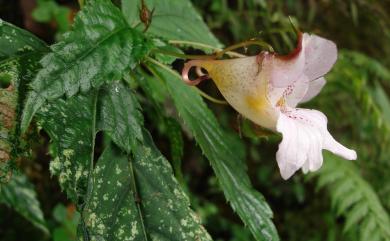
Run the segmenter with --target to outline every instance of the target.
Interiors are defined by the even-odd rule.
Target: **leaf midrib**
[[[86,51],[81,54],[81,55],[76,57],[68,66],[68,64],[64,65],[66,66],[65,68],[61,68],[55,71],[55,73],[51,74],[50,75],[51,80],[53,77],[51,76],[59,76],[60,74],[61,73],[68,72],[69,69],[73,68],[76,64],[80,62],[85,58],[90,55],[90,53],[94,52],[98,47],[115,35],[124,30],[131,29],[130,27],[126,26],[124,26],[112,32],[97,42]],[[61,83],[62,87],[64,84],[62,81]],[[38,92],[40,92],[40,90],[34,89]],[[34,82],[37,80],[36,78]],[[53,83],[55,82],[50,82]]]

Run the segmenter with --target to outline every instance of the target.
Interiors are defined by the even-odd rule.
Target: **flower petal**
[[[302,34],[299,34],[297,46],[294,51],[289,54],[290,55],[283,56],[272,53],[272,54],[266,52],[261,54],[262,68],[267,76],[270,84],[274,87],[280,88],[282,87],[286,87],[290,85],[301,76],[304,70],[305,64],[305,55],[303,49],[303,44]]]
[[[310,80],[313,80],[323,76],[329,71],[337,59],[337,48],[335,44],[331,41],[320,37],[315,35],[310,35],[305,33],[303,36],[303,40],[304,44],[303,46],[305,55],[305,63],[304,72]]]
[[[308,90],[309,86],[309,80],[306,75],[302,74],[293,84],[286,89],[284,95],[286,102],[286,104],[290,107],[296,107],[298,103],[302,102],[301,101],[305,96]]]
[[[346,159],[351,160],[356,159],[356,152],[343,146],[334,139],[327,130],[327,119],[325,115],[317,110],[299,109],[285,107],[279,117],[276,128],[278,132],[282,133],[283,139],[279,145],[279,149],[276,155],[277,162],[280,169],[281,174],[284,179],[288,179],[298,170],[302,168],[304,172],[317,170],[321,167],[323,160],[322,153],[322,149],[326,149]]]
[[[321,77],[322,78],[319,78],[309,82],[308,90],[307,91],[305,95],[300,102],[301,104],[310,100],[314,97],[318,95],[323,87],[325,86],[326,82],[325,78]]]

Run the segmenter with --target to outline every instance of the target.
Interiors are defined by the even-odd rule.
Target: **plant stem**
[[[200,60],[209,59],[215,59],[215,56],[213,55],[188,55],[175,52],[163,50],[161,49],[153,49],[152,52],[168,55],[184,59],[196,59]]]
[[[210,49],[214,50],[218,52],[219,51],[223,51],[223,49],[211,46],[211,45],[204,44],[202,43],[189,41],[175,40],[170,40],[167,42],[171,44],[182,45],[189,45],[197,47]],[[225,53],[230,56],[235,57],[246,57],[246,55],[241,54],[231,51],[226,51]]]
[[[274,50],[272,47],[272,46],[265,42],[260,40],[249,40],[242,42],[228,47],[221,51],[220,51],[216,54],[216,58],[220,58],[221,57],[226,53],[232,50],[251,45],[257,45],[263,47],[268,48],[269,51],[274,52]]]

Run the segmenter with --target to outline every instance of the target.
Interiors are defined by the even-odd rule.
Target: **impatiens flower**
[[[205,79],[212,78],[220,91],[231,106],[244,116],[259,125],[282,134],[283,138],[276,154],[276,158],[282,177],[287,180],[301,167],[304,173],[318,170],[323,162],[322,150],[325,149],[348,160],[353,160],[357,158],[356,152],[343,146],[333,138],[327,129],[327,118],[322,112],[310,109],[296,108],[299,103],[308,101],[318,94],[325,84],[324,75],[331,69],[337,58],[337,49],[334,43],[319,36],[299,33],[297,48],[287,56],[282,56],[275,53],[262,52],[257,56],[223,60],[192,60],[185,64],[182,75],[184,81],[189,84],[196,84]],[[191,81],[188,76],[189,71],[192,67],[196,67],[199,78]],[[207,75],[202,72],[201,68],[207,70]]]

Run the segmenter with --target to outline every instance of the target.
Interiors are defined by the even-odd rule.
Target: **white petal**
[[[281,174],[284,179],[288,179],[298,170],[302,168],[304,172],[318,170],[322,165],[323,160],[322,153],[322,149],[326,149],[349,160],[356,159],[356,152],[345,147],[336,141],[334,139],[327,130],[327,119],[325,115],[319,111],[306,109],[298,109],[286,107],[279,116],[276,129],[283,135],[282,141],[279,145],[279,149],[276,155],[277,162],[280,169]]]
[[[313,80],[323,76],[329,71],[337,59],[337,48],[335,44],[331,41],[320,37],[315,35],[310,35],[305,33],[303,36],[303,41],[304,45],[303,45],[305,56],[305,63],[304,72],[310,80]]]
[[[325,78],[321,77],[322,78],[319,78],[309,82],[308,90],[307,91],[305,95],[300,102],[301,103],[307,102],[319,94],[322,88],[325,86],[326,82]]]
[[[302,102],[301,101],[305,96],[308,90],[309,86],[309,79],[305,76],[307,75],[302,74],[293,84],[286,89],[284,95],[287,105],[291,107],[296,107],[298,103]]]
[[[275,54],[275,53],[270,54],[264,53],[261,56],[263,74],[266,76],[272,86],[277,88],[286,87],[290,85],[299,78],[302,74],[304,70],[305,64],[305,54],[303,50],[304,43],[303,36],[299,34],[297,46],[290,54],[284,56]]]

